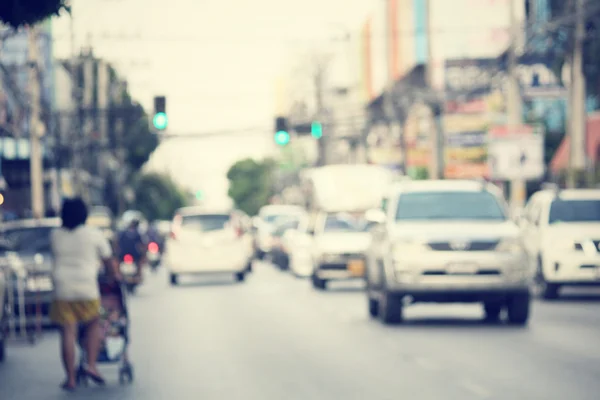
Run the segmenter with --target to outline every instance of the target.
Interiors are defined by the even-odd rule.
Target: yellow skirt
[[[60,325],[69,325],[89,322],[99,317],[100,313],[100,299],[94,300],[76,301],[54,300],[50,309],[50,317],[52,321]]]

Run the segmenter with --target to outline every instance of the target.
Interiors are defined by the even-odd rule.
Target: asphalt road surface
[[[115,366],[107,366],[102,369],[110,384],[102,388],[82,388],[70,395],[57,388],[63,377],[59,361],[56,333],[48,333],[35,347],[11,346],[5,364],[0,366],[0,400],[100,399],[265,400],[370,399],[459,400],[482,399],[525,400],[543,399],[596,400],[600,398],[600,297],[576,295],[553,303],[536,302],[528,329],[480,323],[482,312],[479,306],[465,305],[450,306],[428,305],[411,306],[407,311],[408,322],[404,326],[387,327],[368,319],[364,295],[359,284],[342,283],[323,293],[313,291],[307,281],[298,280],[265,264],[257,264],[253,275],[243,284],[234,283],[229,279],[194,279],[177,288],[168,287],[164,271],[149,277],[136,296],[129,299],[132,318],[132,357],[137,378],[132,385],[119,386]]]

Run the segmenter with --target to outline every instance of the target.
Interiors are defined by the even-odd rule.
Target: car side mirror
[[[365,218],[377,224],[377,225],[382,224],[384,223],[386,219],[386,215],[384,211],[380,209],[369,209],[365,214]]]

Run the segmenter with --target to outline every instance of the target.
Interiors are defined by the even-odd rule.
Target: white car
[[[258,215],[254,220],[254,224],[256,229],[256,246],[257,258],[261,259],[267,254],[269,254],[272,248],[274,240],[272,234],[275,228],[276,223],[279,219],[296,218],[300,218],[306,215],[306,211],[301,206],[287,205],[268,205],[261,208]]]
[[[190,275],[220,273],[232,273],[238,281],[244,281],[246,273],[251,269],[251,239],[240,223],[234,211],[213,211],[195,207],[186,207],[177,211],[173,221],[171,235],[166,244],[163,259],[170,276],[171,285],[178,285],[180,275]]]
[[[486,182],[441,180],[407,182],[395,188],[382,211],[382,222],[371,230],[373,236],[367,259],[366,277],[369,314],[385,323],[398,323],[402,321],[403,305],[412,302],[457,303],[483,303],[487,320],[498,320],[503,309],[507,310],[509,323],[524,325],[528,322],[530,307],[530,288],[532,273],[519,228],[508,216],[508,209],[500,189]]]
[[[600,189],[573,189],[571,190],[545,190],[535,193],[530,199],[521,219],[521,226],[530,260],[536,269],[536,285],[544,299],[558,298],[560,288],[564,286],[600,286]]]
[[[371,238],[370,233],[363,230],[363,225],[351,216],[343,213],[323,213],[319,214],[313,227],[309,228],[309,233],[312,237],[312,254],[313,270],[311,276],[313,287],[320,290],[326,289],[328,281],[337,280],[362,279],[364,275],[364,264],[365,254],[369,246]]]

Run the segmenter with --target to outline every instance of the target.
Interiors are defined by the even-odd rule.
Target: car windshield
[[[28,228],[17,228],[5,230],[3,234],[6,240],[7,240],[13,245],[14,251],[21,253],[48,253],[51,251],[50,240],[50,234],[54,227],[32,227]]]
[[[491,193],[483,191],[477,192],[456,191],[454,192],[416,192],[401,194],[399,198],[396,213],[396,220],[400,221],[409,220],[493,220],[502,221],[507,219],[506,213],[497,198]]]
[[[361,227],[355,220],[348,216],[336,215],[328,215],[326,219],[324,228],[324,232],[353,232],[362,231]]]
[[[230,220],[230,216],[226,214],[204,214],[202,215],[187,215],[182,218],[181,226],[190,229],[194,229],[202,231],[207,232],[224,229],[226,225]]]
[[[279,237],[284,236],[285,232],[291,229],[298,229],[300,221],[298,220],[288,220],[288,221],[281,223],[276,229],[273,234],[274,236]]]
[[[600,200],[568,200],[556,199],[551,204],[549,215],[549,223],[551,224],[561,222],[561,223],[586,222],[600,222]]]

